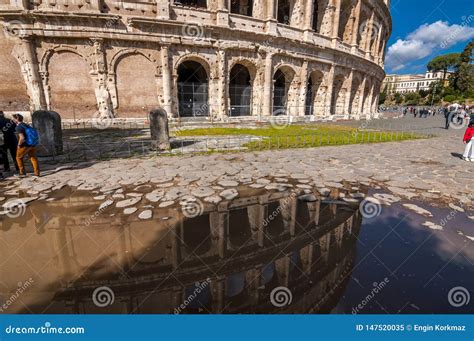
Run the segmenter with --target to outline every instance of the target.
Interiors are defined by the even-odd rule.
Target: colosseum
[[[245,116],[259,117],[283,114],[294,116],[308,116],[312,119],[356,119],[376,116],[380,87],[385,74],[383,68],[385,48],[391,32],[391,19],[388,0],[90,0],[0,0],[0,20],[4,27],[0,42],[0,111],[30,111],[44,109],[57,111],[65,119],[85,119],[94,117],[141,118],[157,107],[164,107],[170,117],[209,117],[216,120]]]

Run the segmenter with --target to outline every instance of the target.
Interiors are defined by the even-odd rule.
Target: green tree
[[[399,93],[395,93],[394,97],[395,101],[396,104],[400,104],[403,103],[404,99],[403,95]]]
[[[460,53],[451,53],[444,55],[438,56],[432,59],[427,65],[427,69],[432,72],[443,71],[443,81],[445,81],[448,70],[453,70],[459,65],[460,61]]]
[[[384,104],[387,99],[387,86],[385,86],[383,90],[380,94],[379,99],[379,105],[380,105]]]
[[[453,85],[455,89],[469,96],[474,92],[474,71],[473,58],[474,42],[474,38],[467,45],[463,51],[460,55],[459,62],[456,68],[453,81]]]
[[[407,105],[418,105],[420,104],[421,96],[417,92],[413,92],[411,93],[407,93],[405,96],[405,101]]]

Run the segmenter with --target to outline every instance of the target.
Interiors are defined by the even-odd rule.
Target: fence
[[[196,137],[181,137],[171,138],[171,150],[159,151],[153,149],[152,141],[148,139],[137,141],[108,142],[91,144],[81,140],[74,142],[66,141],[63,146],[63,154],[42,158],[43,162],[56,164],[61,163],[90,161],[95,160],[107,160],[119,158],[165,156],[193,153],[226,152],[256,151],[286,149],[291,148],[305,148],[353,144],[365,144],[381,142],[400,141],[409,139],[428,138],[434,136],[430,133],[394,131],[369,131],[356,130],[348,132],[322,132],[304,135],[272,136],[263,137],[257,136]]]

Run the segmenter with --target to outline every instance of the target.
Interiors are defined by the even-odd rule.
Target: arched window
[[[252,82],[250,74],[247,68],[240,64],[236,64],[232,69],[230,73],[229,87],[230,107],[230,116],[244,116],[251,115],[252,93]]]
[[[289,0],[282,0],[278,1],[278,10],[277,21],[280,23],[288,25],[290,24],[291,13],[292,11],[291,5],[291,1]]]
[[[319,0],[313,0],[313,17],[312,28],[314,31],[319,33],[320,31],[319,12]]]
[[[252,0],[231,0],[231,13],[239,14],[241,15],[252,16],[253,2]]]

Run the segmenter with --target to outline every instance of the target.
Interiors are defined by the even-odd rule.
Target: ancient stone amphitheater
[[[379,91],[384,76],[383,65],[385,46],[392,31],[388,0],[126,0],[0,0],[0,20],[4,27],[0,42],[0,111],[23,111],[46,109],[57,111],[65,119],[80,119],[109,115],[121,118],[145,117],[149,110],[162,106],[171,117],[209,117],[216,120],[247,116],[260,117],[284,114],[314,118],[358,118],[376,115]]]

